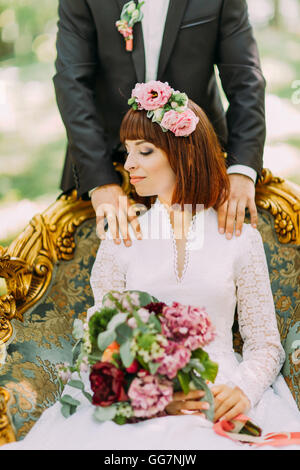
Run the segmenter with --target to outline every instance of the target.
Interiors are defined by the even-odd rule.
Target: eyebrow
[[[148,141],[142,140],[139,141],[135,143],[137,144],[134,145],[138,146],[136,145],[142,145],[140,144],[145,143]],[[124,144],[127,149],[127,146],[125,142]]]

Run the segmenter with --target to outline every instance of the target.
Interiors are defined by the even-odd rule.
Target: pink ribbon
[[[273,433],[269,433],[264,436],[251,436],[234,432],[237,428],[241,429],[241,424],[251,420],[247,416],[240,414],[235,419],[231,421],[221,420],[215,423],[213,427],[214,432],[219,435],[230,439],[236,441],[243,442],[256,447],[268,446],[280,447],[292,445],[300,445],[300,432],[291,432]]]

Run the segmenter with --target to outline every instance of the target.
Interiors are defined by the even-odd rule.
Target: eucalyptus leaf
[[[67,404],[69,405],[76,406],[80,405],[80,401],[79,401],[75,399],[71,396],[67,394],[65,395],[64,395],[60,398],[60,402],[63,404]]]
[[[130,367],[135,358],[135,357],[132,353],[130,348],[131,344],[131,342],[132,341],[128,340],[127,341],[120,345],[120,356],[123,363],[124,367]]]
[[[156,363],[150,362],[148,364],[150,373],[153,375],[155,375],[157,371],[160,366],[160,363]]]
[[[156,331],[159,333],[161,333],[162,329],[161,324],[159,320],[155,314],[153,312],[149,317],[148,323],[152,323],[155,327]]]
[[[82,340],[78,340],[72,349],[72,359],[74,364],[76,362],[78,358],[81,353],[82,347]]]
[[[93,416],[94,414],[95,419],[102,422],[107,421],[113,420],[115,418],[117,409],[115,405],[110,405],[112,406],[104,407],[98,406],[96,407]]]
[[[116,339],[119,345],[121,345],[132,338],[133,334],[133,331],[131,327],[126,323],[123,323],[119,325],[115,328]]]
[[[117,335],[116,334],[115,330],[109,330],[103,332],[98,335],[97,343],[100,350],[103,351],[115,340]]]
[[[202,411],[206,416],[206,417],[209,421],[213,421],[214,417],[214,399],[212,393],[206,383],[205,380],[200,377],[199,377],[192,372],[191,375],[192,380],[197,389],[202,390],[204,390],[205,394],[204,397],[199,401],[208,402],[210,406],[211,407],[207,410],[202,410]]]
[[[72,387],[77,389],[84,390],[84,385],[82,381],[78,380],[70,380],[68,383],[68,385]]]
[[[202,373],[206,370],[205,369],[204,365],[200,362],[200,360],[196,358],[193,358],[189,360],[189,365],[192,369],[196,369],[201,375],[202,377]]]
[[[71,406],[68,404],[63,404],[61,408],[61,412],[64,417],[67,418],[71,415],[71,408],[70,410]]]
[[[92,397],[93,399],[92,395],[84,390],[82,392],[85,397],[87,398],[90,403],[92,403]]]
[[[126,313],[121,313],[114,315],[107,325],[107,330],[114,330],[118,325],[123,323],[126,321],[128,314]]]

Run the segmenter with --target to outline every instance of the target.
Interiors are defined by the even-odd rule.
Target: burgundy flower
[[[106,362],[98,362],[92,366],[92,369],[89,378],[90,378],[91,388],[94,393],[92,400],[92,405],[102,406],[104,407],[120,401],[127,401],[128,399],[123,387],[125,383],[124,375],[123,371],[117,368],[113,364]]]
[[[143,307],[146,309],[150,312],[154,312],[157,315],[161,314],[162,312],[163,307],[167,305],[163,302],[152,302]]]

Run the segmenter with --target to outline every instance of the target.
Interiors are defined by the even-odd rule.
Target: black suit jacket
[[[53,78],[57,102],[67,133],[68,143],[61,187],[64,192],[76,186],[78,198],[94,187],[111,183],[120,183],[120,178],[113,166],[113,161],[122,161],[123,155],[120,151],[119,130],[122,119],[129,108],[127,101],[136,82],[145,82],[145,57],[141,22],[133,27],[134,39],[133,52],[126,52],[124,39],[115,26],[126,0],[60,0],[57,42],[56,74]],[[157,79],[183,92],[204,109],[212,123],[228,156],[227,161],[228,165],[239,163],[250,166],[261,175],[263,150],[265,138],[265,119],[264,106],[265,80],[262,74],[257,47],[248,17],[246,0],[170,0],[159,61]],[[215,73],[215,64],[219,73],[223,89],[229,103],[227,113],[223,109]]]

